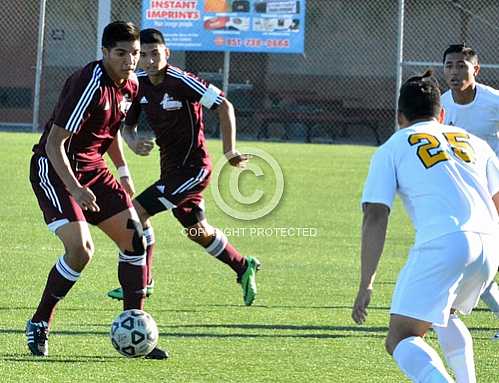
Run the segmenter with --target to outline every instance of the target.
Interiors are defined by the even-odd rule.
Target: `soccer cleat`
[[[499,341],[499,330],[491,339],[495,341]]]
[[[247,267],[245,272],[243,273],[238,282],[240,283],[243,290],[243,299],[246,306],[252,305],[257,293],[256,276],[256,272],[260,269],[261,265],[260,261],[256,257],[246,256]]]
[[[144,357],[146,359],[164,360],[169,358],[168,352],[164,351],[157,347],[155,347],[151,352]]]
[[[48,330],[47,326],[44,322],[34,323],[30,320],[28,320],[26,326],[26,330],[27,344],[29,349],[33,355],[38,356],[48,356]]]
[[[123,292],[121,287],[112,290],[107,293],[108,297],[113,298],[111,299],[123,300]],[[147,285],[146,296],[147,297],[151,296],[154,292],[154,280],[149,284]]]

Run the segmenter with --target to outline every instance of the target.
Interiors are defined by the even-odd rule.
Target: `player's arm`
[[[366,320],[367,314],[367,306],[369,305],[376,273],[380,258],[382,254],[385,241],[389,214],[390,210],[388,206],[378,203],[363,203],[363,216],[361,240],[361,271],[360,284],[352,312],[352,317],[356,323],[361,324]]]
[[[360,283],[352,311],[352,318],[357,324],[361,324],[367,319],[367,308],[370,302],[373,289],[373,285],[378,265],[384,246],[389,215],[398,187],[395,157],[396,151],[396,141],[391,140],[378,149],[372,158],[368,174],[361,199],[363,216],[361,238],[361,258]]]
[[[499,192],[497,193],[492,197],[497,211],[499,215]]]
[[[132,103],[130,107],[126,116],[125,121],[122,128],[122,134],[123,138],[132,151],[136,154],[141,156],[145,156],[149,155],[154,146],[154,142],[152,138],[148,137],[140,137],[137,131],[138,122],[141,111],[141,106],[139,100],[138,102],[139,97],[137,97]]]
[[[66,188],[83,210],[88,210],[96,212],[100,210],[96,202],[96,198],[93,192],[88,187],[82,187],[76,178],[73,172],[63,144],[71,135],[71,133],[65,129],[55,124],[53,124],[48,136],[45,149],[46,149],[47,156],[51,163],[57,174],[64,184]]]
[[[236,121],[234,108],[231,102],[226,99],[220,89],[190,73],[185,72],[181,73],[176,73],[176,77],[180,75],[179,88],[179,96],[184,97],[192,102],[199,102],[206,108],[217,111],[219,117],[220,129],[222,135],[223,151],[232,166],[240,167],[244,167],[248,160],[248,156],[240,153],[236,149]]]
[[[489,192],[492,197],[495,206],[499,215],[499,159],[491,149],[489,145],[486,145],[486,150],[491,151],[487,162],[486,169],[487,181]]]
[[[222,135],[223,147],[223,151],[229,160],[229,162],[232,166],[243,167],[245,166],[248,160],[248,156],[240,153],[236,150],[236,122],[234,106],[224,97],[217,109],[220,123],[220,128]]]
[[[363,203],[363,216],[361,242],[361,274],[360,287],[372,290],[377,268],[383,249],[385,241],[389,214],[390,210],[388,206],[378,203]]]
[[[130,124],[125,124],[122,129],[123,138],[132,151],[136,154],[141,156],[145,156],[149,155],[154,146],[154,140],[150,138],[146,137],[140,137],[137,131],[137,124],[129,125]]]
[[[132,198],[135,193],[135,189],[134,185],[124,154],[122,140],[121,136],[120,131],[118,131],[113,141],[109,147],[107,153],[111,159],[117,170],[120,182],[123,187],[128,194]]]

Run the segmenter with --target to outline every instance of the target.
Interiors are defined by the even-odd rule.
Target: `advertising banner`
[[[304,37],[306,0],[211,0],[189,1],[165,0],[142,0],[142,28],[154,28],[159,30],[163,33],[169,47],[174,50],[211,51],[253,52],[282,53],[304,53]]]

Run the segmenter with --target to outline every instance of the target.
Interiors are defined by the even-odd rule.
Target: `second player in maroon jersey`
[[[209,183],[211,172],[211,162],[208,155],[204,133],[203,107],[218,111],[223,141],[223,150],[231,165],[238,167],[245,167],[248,157],[235,151],[236,137],[235,116],[233,106],[218,88],[192,74],[168,64],[169,51],[160,32],[154,29],[141,30],[141,57],[139,65],[144,69],[145,73],[139,75],[139,93],[137,99],[133,102],[126,119],[123,136],[134,152],[140,155],[147,155],[153,147],[152,143],[136,134],[140,113],[144,112],[153,131],[160,151],[160,179],[135,198],[133,202],[143,225],[147,243],[147,259],[149,295],[153,287],[152,267],[154,243],[154,233],[149,218],[162,211],[171,210],[173,214],[184,227],[188,238],[202,246],[206,252],[233,269],[243,290],[243,300],[246,305],[251,305],[256,297],[256,273],[261,263],[253,256],[244,257],[235,249],[221,230],[209,224],[205,216],[204,201],[202,193]],[[107,293],[112,298],[121,299],[123,295],[119,288]]]

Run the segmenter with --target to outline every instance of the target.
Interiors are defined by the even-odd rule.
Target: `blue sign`
[[[142,0],[142,28],[155,28],[162,32],[166,40],[168,47],[174,50],[201,51],[265,52],[270,53],[304,53],[304,37],[306,0],[211,0],[189,1],[165,0]]]

